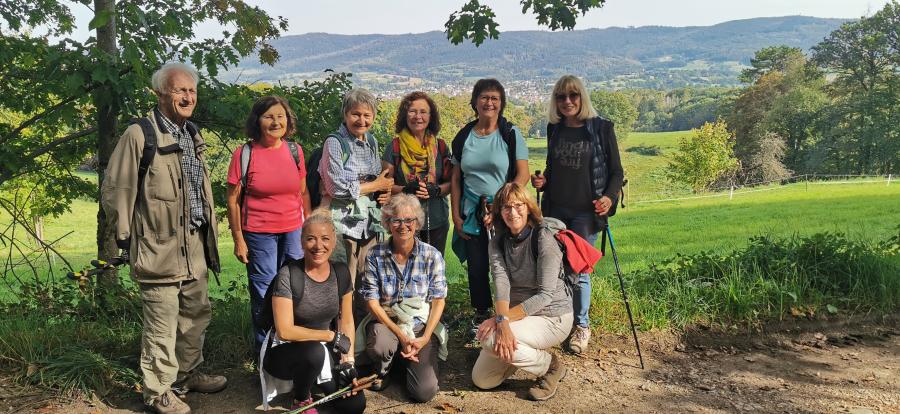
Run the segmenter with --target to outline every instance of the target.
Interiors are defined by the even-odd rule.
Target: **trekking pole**
[[[541,189],[536,189],[536,199],[538,207],[540,208],[541,204]],[[540,176],[541,174],[541,170],[535,170],[535,174],[536,176]],[[546,182],[543,184],[546,185]]]
[[[626,291],[622,274],[620,268],[614,243],[609,224],[607,222],[605,235],[608,236],[610,246],[617,275],[620,283],[620,287],[633,336],[641,367],[641,369],[644,369],[644,364],[640,348],[635,326]],[[605,250],[605,237],[601,243],[601,250]]]
[[[309,405],[293,410],[288,411],[282,414],[298,414],[323,404],[344,396],[352,392],[357,392],[372,387],[377,380],[377,373],[358,381],[358,384],[355,388],[352,384],[345,387],[316,401]]]
[[[424,230],[426,242],[427,244],[431,245],[430,240],[430,205],[431,199],[429,194],[429,198],[425,199],[425,228]],[[429,160],[426,156],[425,169],[422,174],[423,174],[424,181],[426,184],[426,192],[427,190],[428,179],[430,166],[429,165]]]

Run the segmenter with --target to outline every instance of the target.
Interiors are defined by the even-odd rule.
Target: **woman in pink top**
[[[303,255],[300,240],[300,228],[310,209],[310,201],[305,182],[306,173],[303,152],[299,145],[285,139],[295,132],[296,118],[285,99],[277,96],[265,96],[256,101],[246,122],[246,131],[250,139],[247,145],[240,146],[234,151],[228,171],[227,208],[229,222],[234,243],[234,255],[243,263],[247,264],[252,319],[257,349],[261,346],[266,333],[256,326],[256,318],[262,308],[263,298],[271,282],[286,259],[300,259]],[[245,188],[242,184],[242,152],[247,149],[249,144],[250,155],[246,170]]]

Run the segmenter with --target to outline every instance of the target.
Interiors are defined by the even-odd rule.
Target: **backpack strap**
[[[242,145],[241,149],[240,160],[240,181],[242,193],[242,198],[247,186],[247,179],[250,161],[252,150],[252,146],[250,140]]]
[[[299,150],[298,146],[299,147],[297,143],[293,141],[286,141],[287,144],[292,157],[294,161],[294,165],[299,169],[300,161]]]
[[[337,280],[338,288],[338,314],[335,322],[341,318],[342,303],[342,292],[351,289],[351,283],[352,283],[349,269],[345,263],[332,263]]]
[[[516,162],[516,149],[517,143],[515,131],[513,128],[515,125],[507,121],[505,117],[500,116],[498,123],[498,128],[500,131],[501,137],[507,145],[507,152],[509,165],[507,173],[506,182],[512,182],[515,178],[517,173]]]
[[[149,118],[145,117],[132,119],[132,123],[138,124],[142,131],[144,138],[144,146],[138,168],[138,182],[136,200],[136,204],[142,198],[145,179],[148,170],[154,159],[157,152],[158,139],[154,128]]]

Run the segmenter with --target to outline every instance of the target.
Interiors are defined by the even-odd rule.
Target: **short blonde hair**
[[[578,120],[583,121],[592,118],[597,117],[598,115],[591,102],[589,93],[580,79],[573,75],[563,75],[556,83],[550,95],[548,106],[548,121],[553,124],[558,124],[563,118],[558,110],[556,100],[556,95],[568,94],[571,92],[575,92],[579,94],[581,104],[580,109],[576,116]]]
[[[301,231],[301,235],[307,232],[312,225],[325,225],[333,233],[335,233],[335,229],[331,213],[328,208],[321,207],[316,209],[304,220]]]
[[[509,230],[502,218],[502,208],[509,203],[518,201],[523,203],[527,206],[528,212],[527,223],[533,227],[537,226],[543,223],[543,217],[541,211],[532,195],[522,186],[515,182],[511,182],[503,185],[494,197],[491,209],[492,219],[492,224],[499,230],[497,234],[508,234]]]

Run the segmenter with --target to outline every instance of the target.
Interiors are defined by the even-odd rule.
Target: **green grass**
[[[824,185],[802,183],[758,188],[755,193],[654,203],[631,203],[610,221],[637,323],[644,329],[679,327],[695,323],[754,324],[793,313],[827,312],[890,311],[900,306],[900,214],[900,184],[858,183]],[[104,391],[114,387],[130,387],[136,380],[136,351],[140,338],[139,300],[126,276],[124,288],[105,297],[83,296],[70,281],[21,292],[12,271],[6,269],[0,297],[0,363],[17,368],[23,380],[59,388]],[[223,264],[222,285],[210,284],[215,310],[207,336],[208,362],[215,366],[248,367],[250,343],[245,267],[232,256],[233,245],[225,224],[221,223],[219,248]],[[630,190],[635,193],[661,193],[673,187],[661,178],[667,158],[684,132],[668,133],[633,133],[620,145]],[[69,214],[45,220],[45,236],[77,268],[94,259],[97,203],[76,199]],[[593,275],[592,322],[606,331],[625,331],[627,322],[611,256],[599,262]],[[464,268],[449,248],[446,254],[450,294],[446,316],[450,321],[461,319],[469,310]],[[546,140],[529,140],[531,170],[544,168]],[[41,280],[61,280],[66,270],[57,258],[50,276],[41,268]],[[19,278],[28,281],[29,270],[21,266],[16,269]],[[0,227],[10,219],[0,216]]]

